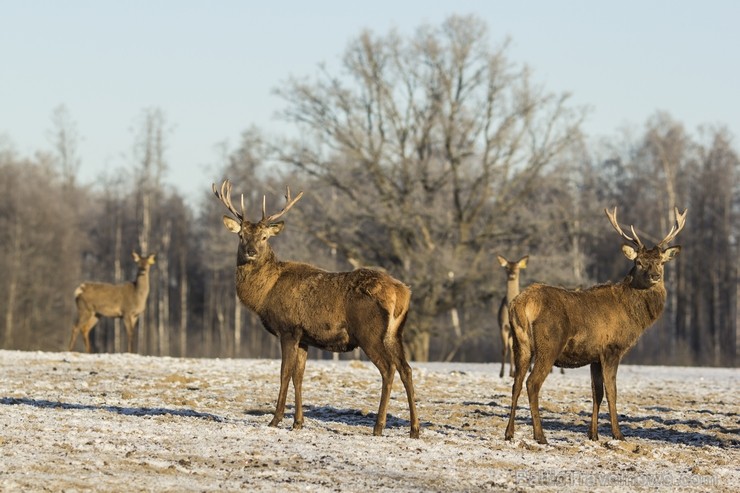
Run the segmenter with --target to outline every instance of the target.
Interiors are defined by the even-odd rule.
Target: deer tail
[[[84,291],[85,285],[84,283],[80,285],[75,289],[74,294],[75,300],[77,300],[82,294]]]
[[[515,352],[515,358],[518,366],[521,361],[527,368],[532,355],[533,349],[532,344],[533,340],[531,323],[527,315],[526,304],[522,298],[515,298],[510,307],[509,315],[513,338],[513,348]]]
[[[407,313],[409,308],[410,302],[411,292],[409,287],[401,283],[397,283],[395,291],[396,297],[394,305],[393,314],[394,318],[399,318]]]

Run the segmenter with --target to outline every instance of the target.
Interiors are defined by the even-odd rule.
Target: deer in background
[[[590,365],[593,404],[591,422],[588,435],[591,440],[598,440],[598,412],[606,390],[612,435],[615,439],[624,440],[618,424],[616,405],[617,397],[616,377],[618,366],[623,356],[633,347],[644,332],[662,313],[667,295],[664,283],[664,264],[676,257],[680,251],[680,246],[667,246],[685,226],[686,210],[682,214],[674,207],[675,223],[663,240],[649,250],[640,240],[633,226],[631,236],[625,233],[616,221],[616,206],[612,212],[605,211],[612,226],[628,242],[622,246],[622,252],[634,265],[629,273],[620,283],[599,285],[583,290],[571,290],[540,284],[533,285],[524,290],[512,303],[510,314],[514,334],[515,380],[512,389],[512,404],[504,439],[511,440],[514,433],[516,408],[525,375],[533,357],[534,363],[526,383],[535,441],[543,444],[547,443],[542,429],[538,399],[541,387],[553,365],[572,368]]]
[[[138,319],[145,308],[149,290],[149,269],[155,262],[155,255],[142,256],[132,251],[132,256],[138,267],[138,272],[135,281],[121,284],[86,282],[77,287],[74,293],[78,312],[77,321],[73,328],[69,348],[72,352],[78,335],[81,331],[83,336],[86,352],[91,353],[91,347],[89,335],[100,317],[122,318],[127,335],[128,352],[133,352],[133,342]]]
[[[528,256],[524,256],[519,260],[515,262],[511,262],[502,256],[497,254],[497,258],[501,266],[505,269],[507,277],[507,289],[505,297],[502,299],[498,314],[498,322],[500,329],[500,333],[502,344],[502,358],[500,374],[500,378],[503,378],[507,353],[510,355],[510,370],[509,375],[514,377],[514,355],[512,346],[513,342],[513,338],[509,318],[509,307],[511,302],[519,293],[519,278],[520,270],[527,267]]]
[[[406,391],[410,415],[410,437],[419,438],[420,426],[416,411],[412,372],[404,353],[402,335],[408,312],[411,292],[407,286],[384,272],[362,268],[347,272],[329,272],[305,263],[278,260],[267,240],[283,231],[284,222],[277,220],[290,210],[302,196],[302,192],[292,199],[288,188],[285,208],[274,214],[266,216],[265,197],[262,203],[262,218],[257,222],[250,222],[245,212],[243,194],[240,212],[232,205],[230,181],[225,179],[219,191],[213,183],[213,192],[233,216],[223,215],[223,222],[227,229],[239,236],[236,267],[236,291],[241,302],[258,315],[265,329],[279,338],[281,349],[280,387],[275,413],[269,425],[277,426],[283,418],[289,383],[292,379],[295,395],[294,430],[303,427],[302,386],[308,346],[335,352],[348,352],[359,346],[380,371],[382,379],[381,399],[373,434],[379,436],[385,428],[388,402],[397,369]]]

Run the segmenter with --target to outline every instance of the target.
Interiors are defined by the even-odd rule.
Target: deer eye
[[[266,234],[263,234],[261,238],[261,241],[266,241],[268,238]]]

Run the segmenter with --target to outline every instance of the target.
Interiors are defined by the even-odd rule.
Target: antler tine
[[[212,189],[215,195],[230,212],[239,220],[243,220],[245,216],[244,198],[242,193],[241,200],[241,213],[234,208],[231,198],[231,192],[232,186],[229,180],[227,179],[221,184],[220,194],[214,182],[212,185]]]
[[[635,238],[631,237],[625,233],[619,225],[616,216],[617,207],[616,209],[616,205],[611,213],[608,209],[605,209],[605,212],[610,222],[616,231],[626,240],[636,245],[637,247],[644,248],[644,247],[637,234],[633,226],[631,224],[630,229],[634,237]]]
[[[683,228],[684,228],[686,219],[687,209],[685,209],[683,213],[679,213],[678,207],[674,207],[675,222],[671,229],[664,239],[658,244],[661,248],[674,239]]]
[[[302,190],[295,198],[291,198],[290,190],[289,187],[286,187],[287,192],[285,196],[286,200],[286,206],[280,211],[265,218],[265,214],[264,199],[263,202],[263,222],[268,223],[272,222],[276,220],[282,216],[290,210],[297,201],[303,196]]]
[[[633,225],[630,225],[630,229],[633,236],[636,244],[641,247],[643,246],[643,244],[639,238],[635,229]]]

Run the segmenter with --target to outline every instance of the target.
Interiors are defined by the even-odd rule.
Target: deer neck
[[[143,304],[148,296],[149,291],[150,287],[149,282],[149,275],[148,271],[144,270],[138,273],[134,284],[136,296],[139,306]]]
[[[507,279],[507,289],[506,300],[507,304],[511,302],[520,292],[519,285],[519,279],[518,277],[514,279]]]
[[[646,329],[659,318],[663,311],[666,302],[667,294],[663,281],[661,281],[647,288],[643,288],[635,286],[631,275],[628,275],[623,282],[626,291],[629,299],[627,305],[632,314],[632,318],[643,322],[636,325],[641,325],[642,332]]]
[[[236,273],[236,288],[239,299],[251,310],[260,315],[265,304],[266,299],[279,277],[280,273],[280,265],[271,249],[261,261],[249,262],[237,266]]]

